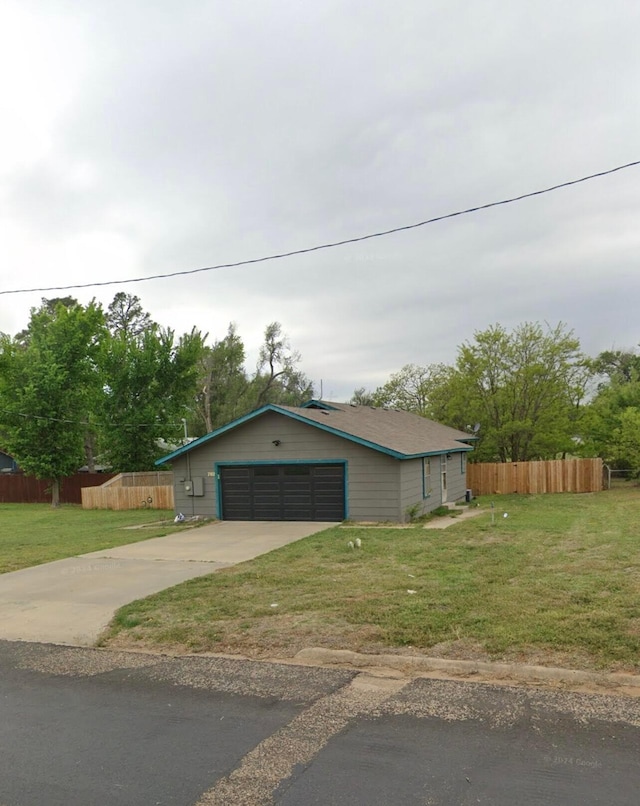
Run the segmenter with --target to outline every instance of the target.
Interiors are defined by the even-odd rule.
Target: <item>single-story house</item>
[[[348,518],[359,521],[403,521],[412,515],[427,513],[446,502],[464,499],[466,491],[466,458],[475,437],[402,410],[312,400],[300,407],[268,404],[158,459],[156,465],[171,463],[174,475],[176,512],[229,520],[267,520],[341,521]]]

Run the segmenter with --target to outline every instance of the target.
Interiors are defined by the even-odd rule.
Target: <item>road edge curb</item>
[[[441,673],[458,677],[488,677],[495,680],[509,680],[536,683],[564,683],[572,685],[595,685],[610,688],[631,688],[640,690],[640,676],[624,673],[603,673],[554,667],[467,660],[457,660],[425,656],[381,654],[365,654],[352,651],[309,647],[301,650],[294,657],[295,662],[312,665],[333,666],[346,666],[359,668],[382,667],[404,673]]]

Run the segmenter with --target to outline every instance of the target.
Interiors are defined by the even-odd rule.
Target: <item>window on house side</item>
[[[431,481],[431,461],[430,457],[423,457],[423,498],[429,498],[432,492]]]

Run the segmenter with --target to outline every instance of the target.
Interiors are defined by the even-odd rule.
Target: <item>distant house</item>
[[[0,473],[14,473],[19,472],[19,468],[16,462],[11,455],[1,450],[0,451]]]
[[[175,508],[187,515],[212,516],[228,520],[277,520],[341,521],[347,518],[360,521],[404,521],[409,513],[424,514],[447,502],[464,498],[466,490],[466,458],[475,437],[404,411],[312,400],[300,407],[268,404],[162,457],[156,465],[171,463],[174,474]]]

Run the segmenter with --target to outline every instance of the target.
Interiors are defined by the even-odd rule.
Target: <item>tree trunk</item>
[[[51,491],[52,495],[52,499],[51,506],[55,508],[59,507],[60,503],[60,479],[57,478],[52,480]]]
[[[213,424],[211,410],[211,393],[212,375],[208,379],[203,391],[204,396],[203,407],[203,412],[204,416],[206,433],[209,433],[213,431]]]

